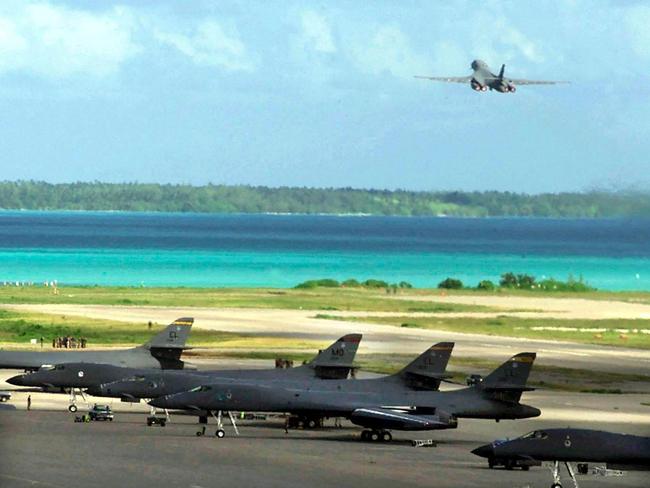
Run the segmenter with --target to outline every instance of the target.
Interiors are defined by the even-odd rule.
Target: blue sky
[[[0,180],[29,179],[52,181],[122,181],[398,188],[423,190],[488,189],[532,192],[586,190],[593,188],[650,188],[650,3],[638,1],[392,1],[236,1],[38,2],[3,0],[0,6]],[[414,79],[412,75],[466,75],[473,58],[483,59],[496,69],[504,62],[509,76],[571,80],[568,86],[522,87],[513,95],[475,93],[467,86],[440,84]]]

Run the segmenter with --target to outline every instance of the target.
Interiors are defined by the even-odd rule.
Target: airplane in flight
[[[0,350],[0,369],[19,369],[27,371],[35,371],[45,365],[51,366],[63,363],[79,362],[88,363],[98,363],[123,367],[163,369],[183,369],[186,365],[180,358],[183,351],[189,349],[186,345],[193,323],[194,318],[184,317],[176,320],[143,345],[134,348],[105,351],[60,351],[52,352],[30,351],[8,351]]]
[[[566,81],[547,81],[541,80],[511,79],[505,77],[505,64],[503,64],[498,74],[494,74],[486,63],[480,60],[473,60],[470,66],[473,71],[471,75],[459,77],[443,77],[415,76],[415,78],[444,82],[469,84],[473,90],[481,92],[491,91],[493,90],[502,93],[515,93],[517,85],[541,85],[564,84],[569,83]]]
[[[34,372],[18,375],[8,379],[8,383],[17,386],[35,387],[61,391],[80,389],[93,396],[119,398],[125,401],[139,401],[144,398],[149,399],[166,394],[189,390],[213,378],[272,380],[287,378],[346,379],[353,368],[353,361],[362,337],[362,334],[347,334],[316,355],[312,360],[298,367],[285,369],[217,370],[192,371],[180,370],[173,371],[148,368],[128,368],[106,364],[84,363],[63,363],[44,367]]]
[[[486,458],[491,466],[496,462],[544,461],[553,463],[553,483],[550,488],[562,488],[560,477],[560,462],[564,464],[575,487],[578,488],[578,483],[571,463],[578,463],[578,469],[582,468],[582,472],[588,472],[588,463],[606,464],[607,469],[618,470],[650,471],[650,437],[613,433],[603,431],[583,429],[561,428],[534,431],[515,439],[506,441],[498,441],[478,447],[471,452],[475,455]]]
[[[322,382],[305,379],[272,383],[256,381],[226,380],[208,382],[189,391],[159,397],[148,403],[159,408],[211,411],[289,412],[294,415],[308,416],[315,414],[332,417],[345,417],[355,424],[366,428],[361,435],[362,440],[389,442],[392,438],[391,430],[415,431],[457,428],[459,418],[502,419],[516,419],[536,417],[542,413],[537,408],[521,404],[519,400],[523,392],[534,389],[525,386],[535,358],[535,353],[520,353],[511,358],[482,380],[466,388],[443,392],[428,388],[413,388],[403,379],[411,376],[429,378],[438,381],[438,373],[432,375],[425,371],[412,370],[381,378],[346,381],[335,380]],[[223,437],[223,431],[220,425],[216,437]]]

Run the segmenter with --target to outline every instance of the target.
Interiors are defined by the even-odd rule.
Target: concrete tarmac
[[[529,472],[488,469],[486,461],[471,454],[471,449],[497,438],[511,437],[547,425],[539,421],[501,422],[463,420],[458,430],[417,433],[394,433],[395,441],[387,444],[364,443],[359,440],[359,429],[345,423],[343,429],[329,428],[314,431],[292,430],[285,435],[282,420],[240,422],[241,435],[237,438],[230,427],[226,425],[227,437],[219,440],[214,437],[215,426],[210,425],[206,436],[196,437],[198,426],[191,417],[174,416],[166,427],[146,427],[143,414],[117,414],[114,422],[74,423],[72,414],[65,412],[8,410],[0,405],[0,485],[4,488],[47,487],[54,488],[121,487],[149,487],[154,486],[196,488],[221,487],[365,487],[382,488],[432,486],[440,487],[545,488],[551,485],[550,471],[545,467],[533,467]],[[629,473],[622,478],[580,476],[580,486],[584,488],[609,487],[648,487],[647,473]],[[436,439],[437,447],[411,447],[410,439]]]

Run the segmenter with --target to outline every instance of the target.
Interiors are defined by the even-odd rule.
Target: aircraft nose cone
[[[481,457],[488,458],[493,456],[494,454],[494,450],[492,445],[491,444],[488,444],[481,446],[471,451],[472,453],[473,454]]]
[[[24,375],[16,375],[6,380],[7,383],[17,386],[26,386],[24,380]]]

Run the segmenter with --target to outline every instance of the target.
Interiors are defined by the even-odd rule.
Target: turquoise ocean
[[[316,278],[357,279],[377,278],[392,282],[407,281],[418,287],[434,287],[445,277],[455,277],[472,286],[482,279],[497,280],[502,273],[510,271],[560,279],[582,276],[588,283],[600,289],[615,290],[650,290],[650,219],[548,219],[520,218],[484,219],[293,215],[221,215],[180,213],[56,212],[0,211],[0,283],[56,281],[60,284],[146,286],[253,287],[291,287],[303,281]]]

